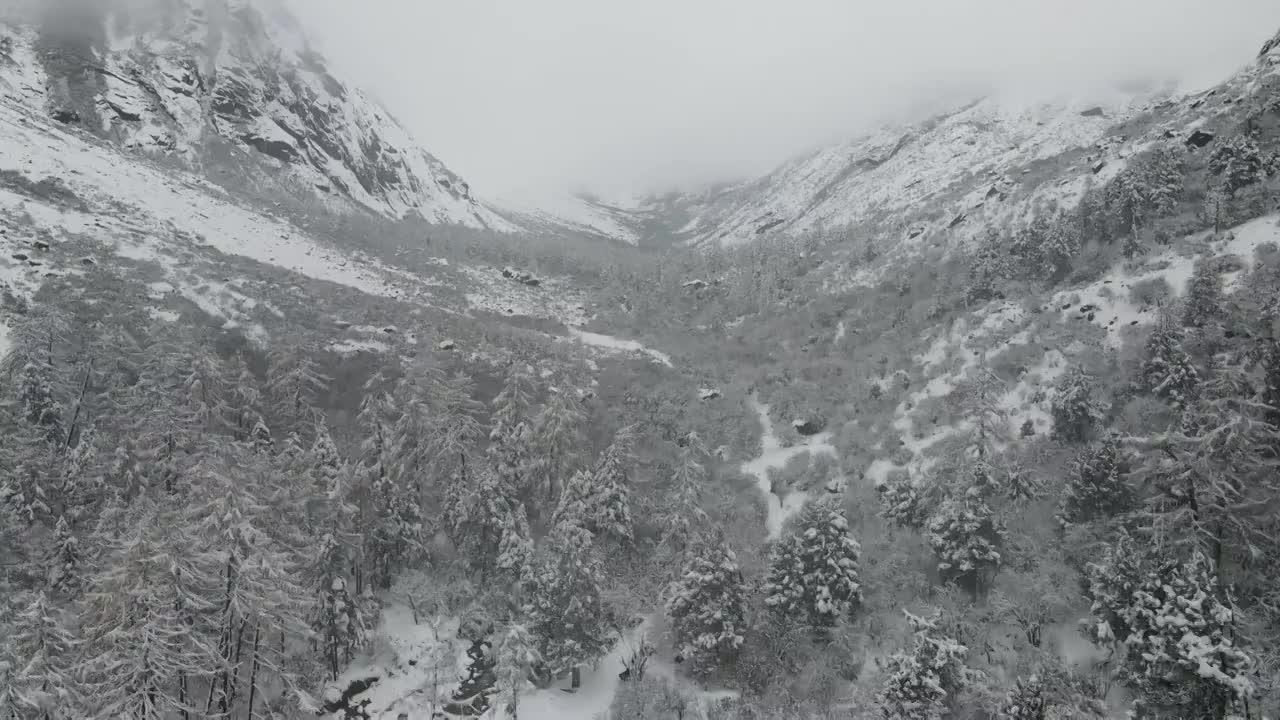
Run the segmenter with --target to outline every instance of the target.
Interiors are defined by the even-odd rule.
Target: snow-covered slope
[[[1127,157],[1157,142],[1179,142],[1221,113],[1259,96],[1261,85],[1280,82],[1280,34],[1264,45],[1255,62],[1214,88],[1183,95],[1164,90],[1030,103],[992,96],[918,123],[885,127],[874,133],[825,147],[792,160],[764,176],[733,185],[649,200],[650,211],[682,224],[668,223],[676,239],[693,244],[740,244],[771,235],[838,234],[849,229],[876,235],[883,248],[904,244],[964,240],[1000,223],[1025,221],[1039,206],[1073,204],[1090,182],[1102,182],[1123,168]]]
[[[576,194],[545,194],[537,197],[517,199],[504,198],[493,201],[493,206],[499,214],[528,229],[550,234],[566,233],[601,238],[636,246],[641,240],[646,213],[642,208],[606,201],[592,196]]]
[[[998,205],[1034,190],[1040,179],[1030,172],[1036,165],[1078,152],[1077,162],[1087,175],[1107,159],[1106,140],[1115,126],[1150,107],[1148,99],[1121,97],[1106,103],[1072,101],[1027,104],[991,97],[917,124],[882,128],[879,132],[821,149],[787,163],[766,176],[710,196],[693,199],[693,218],[680,232],[695,242],[744,243],[768,233],[796,235],[824,230],[835,231],[878,220],[890,214],[919,216],[933,210],[937,222],[949,225],[962,215],[985,205]]]
[[[99,3],[54,3],[0,29],[0,91],[68,125],[109,138],[127,148],[173,159],[226,185],[238,183],[277,193],[285,179],[294,191],[330,204],[357,204],[394,218],[415,213],[430,221],[513,232],[516,228],[475,199],[468,184],[418,145],[407,131],[376,102],[334,77],[278,0],[158,0],[148,3],[103,0]]]

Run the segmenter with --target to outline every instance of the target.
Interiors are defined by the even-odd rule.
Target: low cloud
[[[415,0],[290,0],[338,71],[378,96],[426,145],[486,195],[584,189],[612,192],[643,191],[760,173],[806,148],[857,134],[886,120],[904,118],[993,91],[1020,96],[1086,96],[1122,86],[1172,81],[1199,86],[1214,82],[1246,63],[1280,24],[1274,0],[1234,0],[1230,5],[1199,0],[1087,0],[1031,2],[1024,0],[872,0],[737,0],[651,0],[623,3],[577,0],[426,2]]]

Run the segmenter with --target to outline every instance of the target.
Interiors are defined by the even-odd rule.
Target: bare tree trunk
[[[90,359],[76,404],[75,410],[68,426],[67,436],[63,445],[64,449],[69,449],[74,438],[79,416],[83,405],[83,401],[92,375],[92,371],[93,361]]]
[[[255,623],[253,647],[253,658],[251,672],[249,682],[249,688],[247,705],[246,720],[252,720],[253,716],[253,711],[256,695],[256,678],[259,667],[259,644],[261,627],[259,623]]]

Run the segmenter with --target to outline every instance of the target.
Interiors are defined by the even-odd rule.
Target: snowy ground
[[[1072,315],[1082,315],[1082,308],[1090,308],[1082,316],[1106,331],[1107,346],[1115,348],[1121,345],[1126,327],[1150,324],[1157,318],[1158,308],[1138,306],[1131,296],[1132,286],[1143,281],[1163,278],[1175,294],[1183,294],[1200,255],[1167,251],[1146,257],[1137,268],[1116,267],[1100,280],[1085,286],[1055,293],[1049,307],[1070,320]],[[1213,252],[1218,255],[1235,255],[1251,267],[1254,261],[1256,248],[1263,243],[1280,243],[1280,226],[1276,215],[1271,215],[1253,220],[1228,231],[1224,240],[1213,243]],[[1232,291],[1234,278],[1228,278],[1227,291]]]
[[[324,702],[336,699],[353,681],[378,678],[371,688],[353,697],[352,706],[368,700],[367,711],[371,720],[394,720],[403,712],[413,719],[430,717],[431,701],[429,694],[435,667],[430,660],[433,647],[445,646],[445,661],[439,664],[440,690],[445,697],[450,696],[465,673],[468,643],[456,637],[458,623],[455,618],[439,617],[414,623],[410,609],[402,604],[391,604],[385,608],[379,625],[374,634],[371,653],[356,660],[336,680],[326,685]],[[641,637],[650,630],[650,622],[646,621],[629,630],[594,667],[583,668],[580,689],[569,693],[567,678],[544,690],[528,685],[520,698],[519,717],[523,720],[593,720],[607,713],[620,681],[618,674],[624,670],[623,662],[638,646]],[[675,678],[672,668],[650,661],[655,674]],[[506,713],[495,705],[483,717],[493,720],[506,720]],[[715,692],[703,694],[708,697],[725,695]]]
[[[229,279],[212,282],[220,254],[237,256],[372,295],[437,307],[445,311],[469,310],[551,319],[572,327],[585,324],[584,295],[565,278],[545,277],[537,289],[503,278],[499,269],[428,261],[433,271],[422,276],[387,264],[358,251],[340,250],[324,245],[288,221],[246,206],[218,187],[193,175],[155,165],[142,157],[123,154],[113,146],[62,128],[14,103],[0,101],[0,170],[16,173],[32,184],[49,178],[74,193],[73,201],[0,187],[0,218],[10,218],[9,226],[22,231],[0,234],[0,281],[21,295],[29,295],[47,275],[86,272],[83,266],[59,268],[15,258],[14,253],[29,254],[34,232],[57,241],[74,235],[100,243],[103,252],[159,265],[172,289],[231,327],[247,328],[247,334],[262,341],[265,334],[251,321],[255,302]],[[591,344],[629,352],[627,341],[612,341],[604,336],[587,336]],[[466,299],[462,308],[445,307],[457,295]],[[658,352],[648,352],[665,363],[670,361]]]
[[[808,499],[808,493],[801,491],[791,491],[783,497],[774,494],[769,475],[770,470],[782,470],[793,457],[805,454],[814,455],[826,454],[832,457],[838,457],[836,449],[831,443],[831,432],[825,432],[806,438],[796,445],[784,447],[774,429],[769,413],[769,406],[759,402],[758,398],[753,394],[748,401],[759,417],[762,430],[762,447],[760,456],[743,463],[741,467],[743,472],[754,477],[758,487],[767,504],[766,526],[768,540],[778,538],[786,521],[798,512]]]
[[[646,355],[667,367],[674,367],[670,356],[664,353],[646,346],[634,340],[627,340],[607,335],[570,328],[570,336],[583,345],[602,349],[607,352],[640,353]]]

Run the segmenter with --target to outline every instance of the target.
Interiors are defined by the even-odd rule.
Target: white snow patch
[[[338,341],[334,341],[327,346],[328,350],[341,355],[351,355],[364,352],[373,353],[385,353],[390,351],[390,346],[385,343],[374,340],[365,340],[346,339]]]
[[[327,696],[339,695],[356,680],[378,678],[367,691],[356,696],[355,702],[369,700],[370,718],[393,719],[406,712],[412,718],[428,718],[431,704],[426,692],[438,670],[440,694],[447,697],[455,690],[466,665],[466,642],[457,638],[458,620],[450,617],[426,617],[415,625],[411,609],[401,604],[390,604],[383,610],[372,647],[381,649],[375,656],[356,659],[335,681],[328,684],[323,692]],[[437,643],[444,644],[443,662],[434,669],[429,661],[432,649]]]
[[[623,339],[607,335],[585,331],[575,328],[569,328],[570,336],[587,345],[602,348],[611,351],[641,353],[647,355],[667,367],[674,367],[669,355],[641,344],[637,341]]]
[[[824,432],[806,438],[797,445],[784,447],[775,432],[769,413],[769,406],[761,403],[754,393],[748,401],[756,412],[762,428],[762,448],[759,456],[742,464],[741,468],[744,473],[755,477],[757,486],[767,503],[766,527],[768,540],[772,540],[778,537],[787,519],[795,515],[809,499],[808,493],[801,491],[791,491],[783,497],[774,494],[768,471],[784,468],[792,458],[804,454],[817,455],[824,454],[838,459],[838,454],[831,441],[832,433]]]

